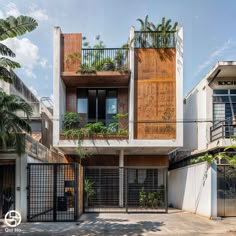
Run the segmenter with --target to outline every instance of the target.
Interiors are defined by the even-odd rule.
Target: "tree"
[[[9,38],[14,38],[14,37],[22,35],[28,32],[30,32],[36,28],[38,24],[37,23],[33,18],[26,16],[22,16],[22,15],[16,18],[12,16],[9,17],[5,19],[0,19],[0,41],[2,41]],[[13,69],[21,67],[20,66],[20,64],[8,58],[8,57],[12,58],[16,56],[14,52],[9,48],[7,46],[0,42],[0,55],[2,55],[2,57],[0,57],[0,79],[10,83],[12,83],[13,79],[11,74],[9,70],[9,68]]]
[[[31,133],[30,121],[30,117],[32,114],[32,110],[31,106],[20,97],[16,95],[8,95],[4,92],[0,92],[0,146],[5,149],[6,149],[9,144],[15,146],[16,152],[19,155],[25,152],[25,145],[23,136],[23,132]],[[25,118],[20,118],[17,114],[17,112],[22,112],[25,114]]]

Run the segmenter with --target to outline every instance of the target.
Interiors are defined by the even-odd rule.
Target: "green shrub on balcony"
[[[76,121],[76,119],[70,119],[76,114],[79,118],[79,114],[77,113],[69,112],[71,113],[66,113],[65,118],[68,120],[64,120],[63,124],[67,123],[66,129],[64,125],[64,129],[63,134],[64,134],[66,138],[73,139],[79,139],[79,140],[88,138],[88,139],[92,138],[97,135],[102,135],[104,138],[110,135],[128,135],[128,129],[119,128],[119,123],[120,125],[122,119],[127,117],[129,115],[127,114],[117,114],[113,116],[113,122],[109,123],[107,126],[102,122],[88,123],[83,127],[79,128],[78,125],[80,121],[80,120],[74,123],[70,121]]]
[[[79,124],[81,119],[80,118],[79,113],[73,112],[66,112],[64,116],[63,127],[64,130],[66,130],[78,128]]]

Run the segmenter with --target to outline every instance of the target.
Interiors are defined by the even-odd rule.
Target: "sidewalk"
[[[181,235],[187,236],[192,235],[218,235],[225,236],[236,235],[236,218],[226,218],[222,220],[214,221],[208,219],[197,215],[177,210],[172,210],[167,214],[128,214],[122,213],[118,214],[116,213],[84,214],[78,222],[60,223],[22,223],[18,228],[22,232],[14,233],[5,232],[5,225],[0,227],[0,235],[8,236],[13,235],[31,235],[35,236],[42,235],[73,236],[90,235],[88,236],[107,235],[117,236],[126,235],[128,236],[135,235]]]

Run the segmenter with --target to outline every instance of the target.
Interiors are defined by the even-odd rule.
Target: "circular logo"
[[[10,212],[9,210],[5,216],[5,221],[6,225],[10,227],[14,227],[18,226],[21,222],[21,217],[20,213],[14,210],[11,210]]]

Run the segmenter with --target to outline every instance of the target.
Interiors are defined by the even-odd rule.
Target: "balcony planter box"
[[[102,139],[107,140],[117,140],[128,139],[128,135],[124,134],[92,134],[91,138],[85,137],[80,139],[85,140],[104,140]],[[67,138],[62,132],[60,135],[60,140],[77,140],[77,138]]]

